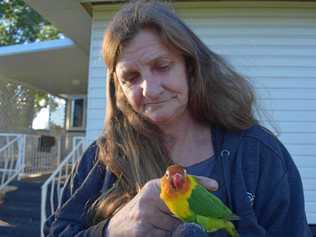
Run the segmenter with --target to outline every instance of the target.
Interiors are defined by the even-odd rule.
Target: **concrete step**
[[[5,204],[0,207],[0,218],[14,218],[19,217],[28,218],[39,219],[40,217],[40,204],[27,204],[23,203],[25,204],[13,205],[7,205]]]
[[[24,225],[18,225],[16,226],[0,226],[0,236],[3,237],[40,237],[40,225],[37,226],[33,225],[28,225],[30,226]]]
[[[34,182],[34,183],[29,181],[25,181],[21,180],[23,181],[15,181],[10,183],[10,185],[15,186],[20,190],[37,191],[41,190],[41,186],[43,185],[43,182],[37,181],[39,182]]]
[[[4,200],[7,205],[15,205],[21,203],[40,203],[41,201],[41,193],[37,191],[38,192],[29,192],[21,191],[21,192],[17,190],[9,193],[5,196]]]
[[[39,219],[35,219],[31,217],[26,217],[28,218],[22,217],[16,217],[12,218],[12,217],[10,218],[0,218],[2,222],[7,223],[7,225],[17,226],[18,225],[33,225],[37,226],[40,225],[40,221]],[[0,225],[1,227],[1,223]]]
[[[24,179],[20,181],[15,181],[10,183],[10,186],[13,186],[17,188],[15,191],[8,192],[5,196],[4,201],[0,206],[0,219],[10,225],[0,225],[0,237],[40,237],[40,219],[41,197],[41,187],[44,181],[44,179],[40,177],[35,179]]]
[[[24,181],[14,181],[9,185],[15,188],[15,190],[6,193],[4,200],[7,205],[23,203],[27,202],[30,203],[40,203],[41,199],[41,190],[42,182],[37,182],[33,183]]]

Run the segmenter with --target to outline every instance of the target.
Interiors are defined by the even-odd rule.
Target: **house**
[[[259,96],[258,102],[266,112],[261,118],[262,122],[271,129],[280,133],[280,139],[287,147],[299,169],[303,180],[307,215],[310,224],[316,224],[316,160],[312,159],[316,157],[316,1],[175,1],[174,5],[177,12],[212,50],[224,56],[238,71],[247,76],[254,86]],[[67,129],[71,132],[85,132],[86,143],[91,143],[102,131],[106,100],[105,91],[106,70],[103,63],[101,48],[103,34],[111,17],[119,7],[121,1],[91,0],[80,1],[70,0],[56,2],[50,1],[24,0],[31,6],[50,21],[69,38],[23,46],[19,50],[12,48],[6,52],[0,51],[0,76],[14,79],[55,94],[67,95],[72,104],[69,109]],[[76,111],[76,105],[82,112],[81,122],[77,121],[72,111]]]

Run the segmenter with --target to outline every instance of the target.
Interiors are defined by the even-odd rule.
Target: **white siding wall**
[[[92,30],[91,34],[90,57],[89,70],[88,91],[87,101],[88,99],[87,113],[86,142],[88,145],[92,142],[101,134],[104,122],[106,99],[105,95],[106,91],[106,69],[103,62],[101,47],[102,43],[102,38],[108,22],[113,14],[118,8],[116,7],[108,9],[109,7],[105,8],[101,7],[94,9],[93,16]]]
[[[257,91],[260,103],[266,111],[266,115],[261,119],[265,122],[271,118],[280,132],[280,138],[289,150],[300,170],[304,185],[306,204],[306,208],[308,215],[309,223],[316,223],[316,71],[316,3],[269,3],[225,2],[217,3],[208,2],[196,3],[182,3],[177,5],[177,12],[212,50],[222,55],[240,72],[250,78]],[[103,125],[105,100],[105,69],[102,62],[101,51],[102,36],[108,20],[114,11],[103,6],[95,9],[94,14],[90,63],[88,102],[88,113],[87,138],[90,142],[99,135]]]

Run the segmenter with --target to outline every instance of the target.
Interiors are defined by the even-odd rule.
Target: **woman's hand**
[[[119,211],[110,219],[107,229],[106,237],[144,237],[148,236],[153,237],[160,237],[171,236],[173,232],[181,222],[181,221],[174,217],[160,198],[160,179],[153,179],[145,184],[139,193]],[[217,191],[218,185],[215,180],[199,176],[195,176],[201,185],[210,191]]]
[[[144,237],[148,236],[153,237],[157,236],[158,237],[171,236],[171,232],[181,223],[179,220],[172,216],[168,209],[160,199],[160,179],[153,179],[145,184],[139,193],[119,211],[111,219],[107,228],[107,237],[121,237],[125,236],[134,237]]]

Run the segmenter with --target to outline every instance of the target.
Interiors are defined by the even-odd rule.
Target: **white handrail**
[[[41,236],[44,236],[43,232],[44,224],[47,219],[49,215],[53,214],[56,210],[56,209],[60,207],[61,203],[61,198],[63,193],[65,182],[64,182],[69,173],[69,169],[74,165],[76,161],[80,159],[83,152],[84,144],[84,140],[80,141],[60,164],[57,168],[41,187]],[[47,213],[47,204],[49,209],[49,213]],[[50,191],[49,194],[49,200],[48,197],[48,191]]]
[[[4,188],[14,179],[20,174],[21,170],[23,170],[24,166],[23,161],[23,157],[25,141],[25,136],[21,135],[15,135],[16,137],[0,149],[1,166],[0,169],[0,191]],[[10,136],[12,136],[11,133]]]
[[[0,133],[0,136],[3,137],[14,137],[22,135],[21,133]]]
[[[17,137],[2,147],[0,148],[0,152],[1,152],[11,145],[15,142],[21,137],[19,136],[17,136]]]

